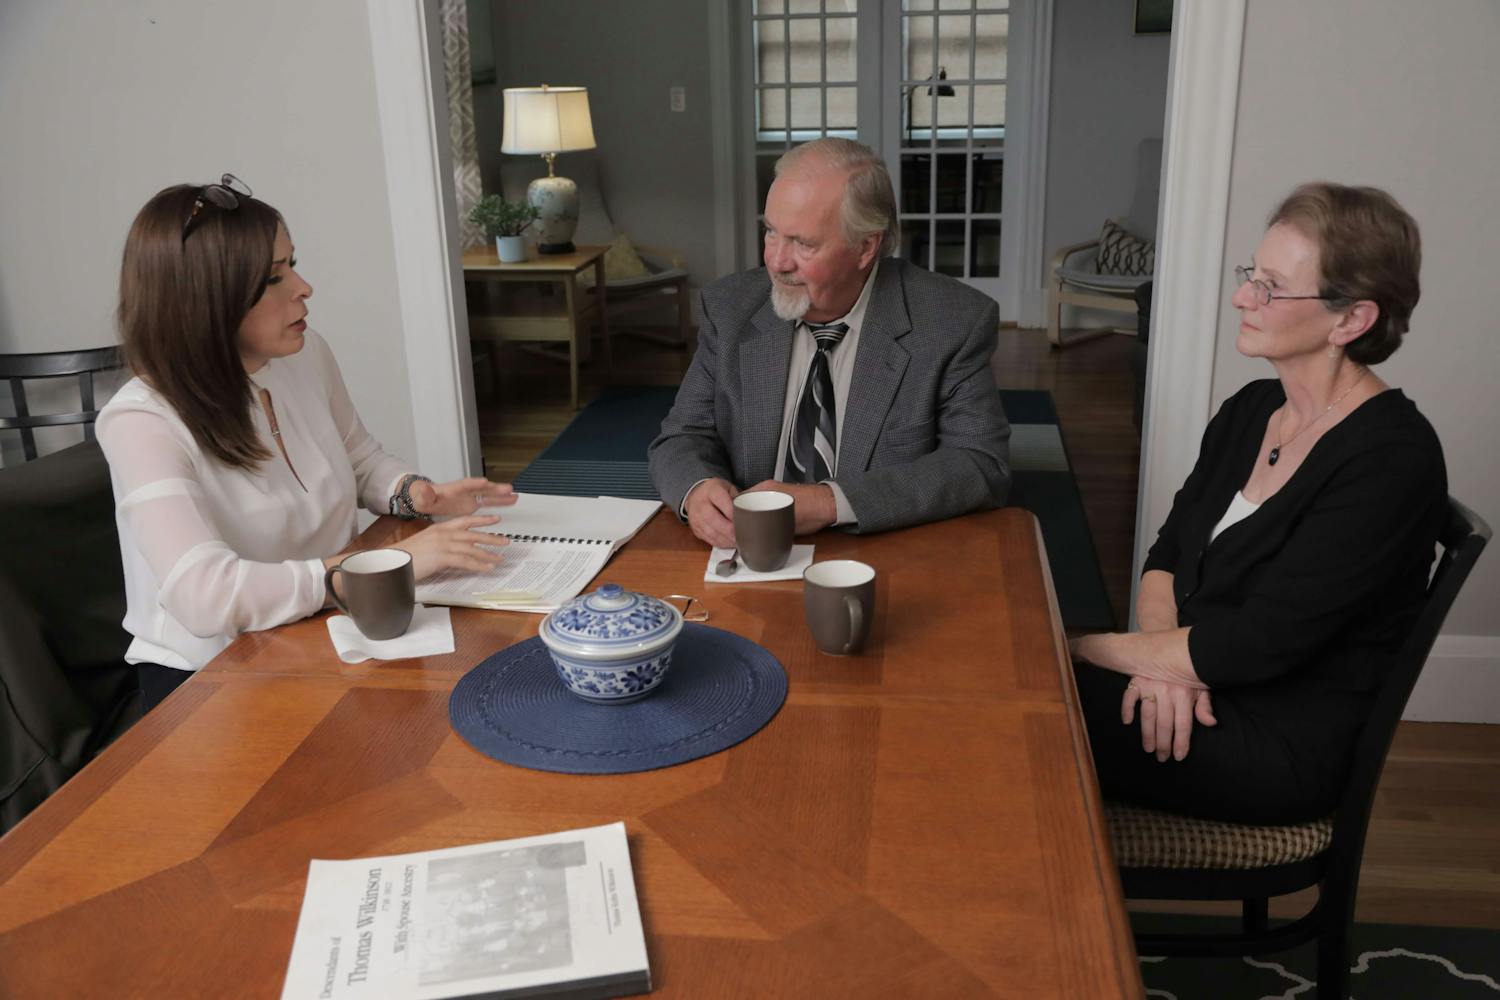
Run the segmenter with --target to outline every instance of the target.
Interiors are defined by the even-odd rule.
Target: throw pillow
[[[620,233],[614,239],[604,257],[604,269],[607,282],[647,276],[652,272],[640,256],[626,233]],[[585,287],[592,286],[594,270],[590,268],[579,275],[579,284]]]
[[[1149,277],[1154,271],[1154,242],[1143,240],[1135,236],[1112,220],[1107,220],[1102,230],[1096,255],[1096,271],[1102,275],[1112,275]]]

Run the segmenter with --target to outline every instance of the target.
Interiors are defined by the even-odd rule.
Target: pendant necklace
[[[1277,464],[1282,449],[1286,444],[1290,444],[1330,412],[1359,385],[1362,380],[1371,370],[1367,367],[1353,383],[1342,393],[1323,411],[1297,431],[1292,437],[1284,441],[1281,437],[1281,427],[1284,422],[1284,417],[1278,422],[1277,435],[1277,443],[1270,451],[1268,457],[1268,465],[1273,466]]]

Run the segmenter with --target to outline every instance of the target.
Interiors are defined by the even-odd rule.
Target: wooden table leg
[[[580,321],[576,283],[576,274],[566,276],[563,282],[565,293],[570,336],[568,340],[569,356],[571,406],[575,411],[579,409],[579,335]]]
[[[607,303],[607,294],[605,276],[604,259],[602,255],[594,263],[594,290],[596,299],[595,303],[599,320],[599,329],[603,345],[606,372],[611,376],[613,375],[612,349],[608,324]]]

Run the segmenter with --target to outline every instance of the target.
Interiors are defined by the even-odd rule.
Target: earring
[[[1337,359],[1340,353],[1340,349],[1338,345],[1331,344],[1329,345],[1328,356],[1332,359]]]

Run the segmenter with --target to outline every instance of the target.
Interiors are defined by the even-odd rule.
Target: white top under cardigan
[[[1210,543],[1229,527],[1247,518],[1258,510],[1262,504],[1249,501],[1244,495],[1242,491],[1236,491],[1224,515],[1211,531],[1210,536]]]
[[[133,378],[110,399],[97,420],[97,436],[110,465],[127,594],[125,628],[134,638],[125,657],[130,663],[149,662],[191,671],[201,668],[241,632],[266,629],[316,613],[325,603],[323,558],[340,552],[356,534],[356,502],[382,513],[407,466],[381,450],[359,420],[330,349],[311,329],[297,355],[271,360],[251,376],[257,398],[260,388],[269,390],[283,441],[296,476],[276,444],[258,397],[252,405],[252,421],[271,457],[252,470],[233,468],[202,452],[174,408],[139,378]]]

